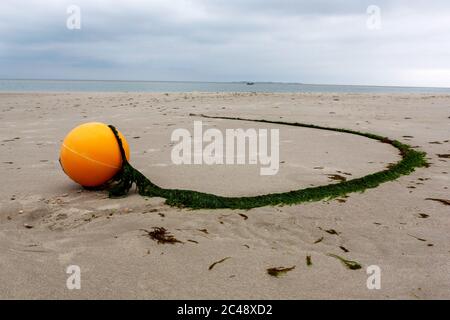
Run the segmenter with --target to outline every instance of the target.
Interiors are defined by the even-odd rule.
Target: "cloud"
[[[238,80],[355,84],[434,86],[450,86],[450,61],[448,57],[450,53],[450,5],[445,1],[366,1],[323,0],[317,1],[282,0],[263,1],[251,0],[242,1],[196,0],[130,0],[126,1],[48,0],[1,0],[0,5],[0,78],[33,78],[155,80],[233,81]],[[76,3],[81,9],[81,30],[66,29],[67,7]],[[367,29],[367,7],[373,3],[381,8],[381,30]]]

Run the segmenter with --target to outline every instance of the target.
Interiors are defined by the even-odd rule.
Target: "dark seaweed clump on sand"
[[[268,274],[275,277],[278,277],[286,273],[295,269],[295,266],[291,266],[293,267],[284,268],[286,267],[276,267],[268,268],[267,271]]]
[[[144,230],[146,229],[140,229],[145,232],[146,232],[146,236],[150,237],[153,240],[157,241],[158,244],[165,244],[169,243],[170,244],[181,243],[183,242],[177,239],[164,228],[162,227],[154,227],[152,231]]]

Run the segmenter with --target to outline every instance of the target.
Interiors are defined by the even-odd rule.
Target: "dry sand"
[[[450,154],[450,95],[317,94],[230,94],[172,93],[168,94],[88,93],[1,93],[0,101],[0,298],[132,298],[237,299],[360,298],[369,299],[398,298],[415,299],[450,298],[450,207],[425,198],[449,199],[449,160],[436,154]],[[58,157],[61,141],[69,130],[82,122],[97,121],[113,124],[125,134],[131,146],[131,163],[160,186],[205,191],[223,195],[252,195],[334,183],[327,175],[342,171],[357,177],[381,170],[399,159],[396,149],[369,139],[352,135],[310,129],[192,117],[190,113],[300,122],[372,132],[418,146],[429,155],[431,166],[363,193],[351,194],[345,199],[279,207],[266,207],[249,210],[191,210],[168,207],[161,198],[146,199],[132,193],[124,199],[109,199],[106,192],[84,190],[69,180],[59,167]],[[259,176],[258,166],[174,166],[170,159],[172,131],[177,128],[193,129],[193,120],[202,120],[207,127],[228,128],[280,128],[280,171],[276,176]],[[142,230],[162,226],[184,243],[174,244],[159,244],[147,237]],[[368,290],[366,268],[370,265],[378,265],[382,271],[381,290]],[[81,290],[68,290],[66,269],[70,264],[81,267]],[[362,263],[361,270],[348,270],[328,252]],[[290,267],[296,265],[295,269],[278,278],[267,275],[266,269],[272,267]],[[230,258],[208,271],[210,264],[226,257]],[[305,265],[306,254],[312,256],[312,266]],[[328,234],[327,229],[335,229],[339,235]]]

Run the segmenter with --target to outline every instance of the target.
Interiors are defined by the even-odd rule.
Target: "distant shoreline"
[[[361,85],[314,84],[296,83],[262,82],[249,82],[245,81],[233,82],[210,82],[188,81],[146,81],[138,80],[134,81],[126,80],[74,80],[18,79],[4,79],[0,81],[0,92],[147,92],[151,93],[166,92],[242,92],[279,93],[397,93],[423,93],[450,94],[450,88],[428,87],[379,86]]]
[[[188,83],[199,84],[203,83],[220,84],[246,84],[250,82],[256,85],[259,84],[268,84],[291,85],[316,86],[334,86],[357,87],[367,87],[390,88],[403,88],[426,89],[437,89],[450,90],[450,87],[434,86],[418,86],[396,85],[385,85],[363,84],[347,84],[325,83],[306,83],[300,82],[256,81],[237,80],[235,81],[209,81],[187,80],[131,80],[109,79],[44,79],[38,78],[34,79],[26,78],[0,78],[0,81],[25,81],[48,82],[101,82],[146,83]]]

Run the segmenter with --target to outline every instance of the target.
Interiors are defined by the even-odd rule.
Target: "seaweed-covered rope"
[[[126,158],[121,140],[115,127],[109,124],[118,142],[122,158],[122,168],[115,177],[109,192],[110,197],[117,197],[126,196],[133,184],[136,185],[138,193],[143,196],[165,198],[168,205],[198,209],[217,209],[221,208],[242,209],[248,209],[271,205],[290,205],[339,197],[354,192],[362,192],[367,189],[376,187],[382,183],[394,180],[403,175],[408,175],[417,168],[427,166],[424,152],[415,150],[410,146],[382,136],[346,129],[326,127],[309,124],[284,122],[280,121],[259,120],[234,117],[218,117],[199,115],[208,118],[259,122],[342,132],[362,136],[392,145],[399,150],[402,159],[384,170],[358,178],[337,183],[285,192],[246,197],[227,197],[189,190],[165,189],[156,185],[136,169],[130,165]]]

